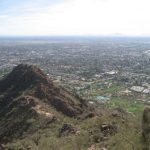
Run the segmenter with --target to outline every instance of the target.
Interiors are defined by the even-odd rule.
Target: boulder
[[[124,109],[117,107],[119,108],[114,108],[111,113],[112,116],[115,117],[119,117],[124,118],[127,114],[127,113]]]
[[[67,123],[66,123],[64,124],[63,125],[61,129],[60,129],[59,134],[60,138],[62,136],[68,136],[70,134],[76,134],[78,130],[72,125]]]
[[[101,131],[105,137],[110,136],[108,135],[113,135],[118,132],[118,128],[117,125],[109,123],[103,123],[105,124],[101,124],[100,127]]]

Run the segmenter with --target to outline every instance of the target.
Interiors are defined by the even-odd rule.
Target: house
[[[144,87],[138,86],[133,86],[129,89],[135,92],[142,92],[144,89]]]

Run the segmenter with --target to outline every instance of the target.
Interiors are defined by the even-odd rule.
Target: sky
[[[22,36],[26,35],[37,36],[53,36],[66,35],[95,36],[107,36],[111,35],[122,36],[150,36],[150,0],[0,0],[0,36]]]

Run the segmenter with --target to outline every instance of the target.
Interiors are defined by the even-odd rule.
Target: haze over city
[[[84,36],[89,35],[103,35],[107,36],[111,35],[124,36],[150,36],[150,30],[149,28],[150,24],[150,10],[149,8],[150,4],[150,0],[54,0],[28,0],[24,1],[18,0],[0,0],[0,36],[13,36],[36,35],[46,35],[50,36],[57,35],[82,35]]]

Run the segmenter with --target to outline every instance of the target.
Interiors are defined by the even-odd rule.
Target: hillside
[[[0,131],[0,141],[8,141],[11,137],[16,138],[20,136],[30,128],[30,123],[27,121],[30,119],[35,119],[35,121],[39,120],[39,116],[40,117],[44,118],[48,123],[53,121],[57,119],[57,115],[54,112],[60,113],[70,117],[76,117],[80,115],[84,112],[84,107],[86,107],[86,104],[82,102],[84,100],[75,98],[72,94],[59,87],[56,87],[41,70],[34,66],[31,66],[22,64],[14,68],[12,72],[5,77],[0,83],[0,97],[1,95],[0,104],[0,117],[2,121],[0,121],[0,125],[3,130]]]
[[[132,114],[120,107],[114,108],[108,108],[108,106],[103,106],[99,105],[92,107],[84,100],[67,91],[62,87],[57,86],[36,66],[21,64],[16,67],[6,76],[0,81],[0,145],[2,149],[17,150],[24,150],[28,149],[33,150],[73,150],[118,150],[122,149],[125,150],[142,149],[142,144],[141,140],[142,134],[141,124],[142,114],[140,111],[138,115]]]

